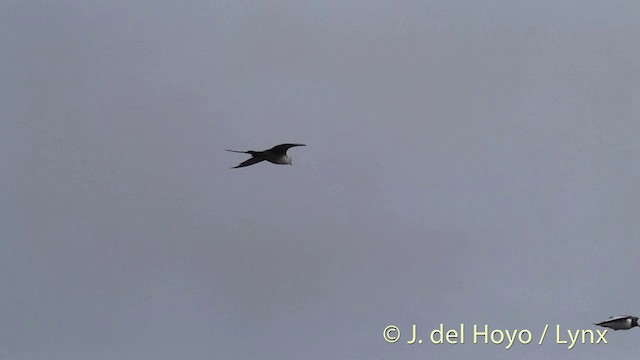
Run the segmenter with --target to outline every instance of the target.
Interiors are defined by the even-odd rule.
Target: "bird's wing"
[[[251,158],[243,162],[235,167],[233,167],[233,169],[238,168],[249,166],[260,162],[265,160],[264,158],[254,157]]]
[[[596,324],[597,325],[607,324],[611,323],[624,319],[628,318],[628,316],[620,315],[618,316],[612,316],[607,319]]]
[[[301,146],[307,146],[304,144],[297,144],[285,143],[287,144],[282,144],[275,146],[267,151],[274,153],[281,154],[285,154],[288,149],[292,147]]]

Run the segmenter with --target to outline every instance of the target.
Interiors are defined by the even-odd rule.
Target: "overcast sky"
[[[640,227],[638,219],[640,199],[640,1],[472,1],[38,1],[4,0],[0,6],[0,356],[7,360],[321,359],[542,359],[637,358],[640,329],[607,333],[607,345],[555,344],[555,324],[570,330],[597,329],[591,324],[616,314],[640,314]],[[230,170],[248,157],[223,150],[262,150],[287,141],[309,145],[289,150],[294,166],[263,164]],[[473,324],[496,329],[528,329],[533,335],[531,345],[472,344]],[[435,345],[428,343],[428,332],[444,322],[446,329],[466,324],[465,345]],[[383,341],[382,330],[391,324],[401,327],[401,340],[393,345]],[[424,333],[422,345],[407,345],[413,323]],[[542,346],[536,345],[546,323],[552,325]]]

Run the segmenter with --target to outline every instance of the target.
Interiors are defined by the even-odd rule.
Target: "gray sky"
[[[0,358],[10,360],[43,359],[458,359],[463,357],[592,359],[637,357],[639,329],[607,334],[608,345],[557,345],[551,328],[543,346],[536,345],[545,323],[571,330],[596,328],[592,323],[617,314],[640,314],[638,281],[640,177],[640,47],[640,4],[636,1],[185,1],[15,1],[0,2],[0,184]],[[290,150],[294,166],[265,164],[230,171],[247,157],[223,149],[261,150],[283,142],[303,142],[309,146]],[[447,329],[466,325],[465,345],[406,345],[413,323],[426,332],[444,322]],[[530,329],[532,345],[471,344],[473,324],[499,329]],[[384,342],[381,330],[390,323],[401,327],[403,337],[396,345]]]

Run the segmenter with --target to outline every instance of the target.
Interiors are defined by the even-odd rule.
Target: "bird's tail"
[[[226,151],[238,153],[251,153],[247,151],[241,151],[233,150],[225,149]]]

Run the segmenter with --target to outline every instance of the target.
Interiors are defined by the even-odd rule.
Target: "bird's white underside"
[[[292,163],[292,159],[287,155],[282,156],[273,158],[267,158],[267,161],[277,164],[290,164]]]

